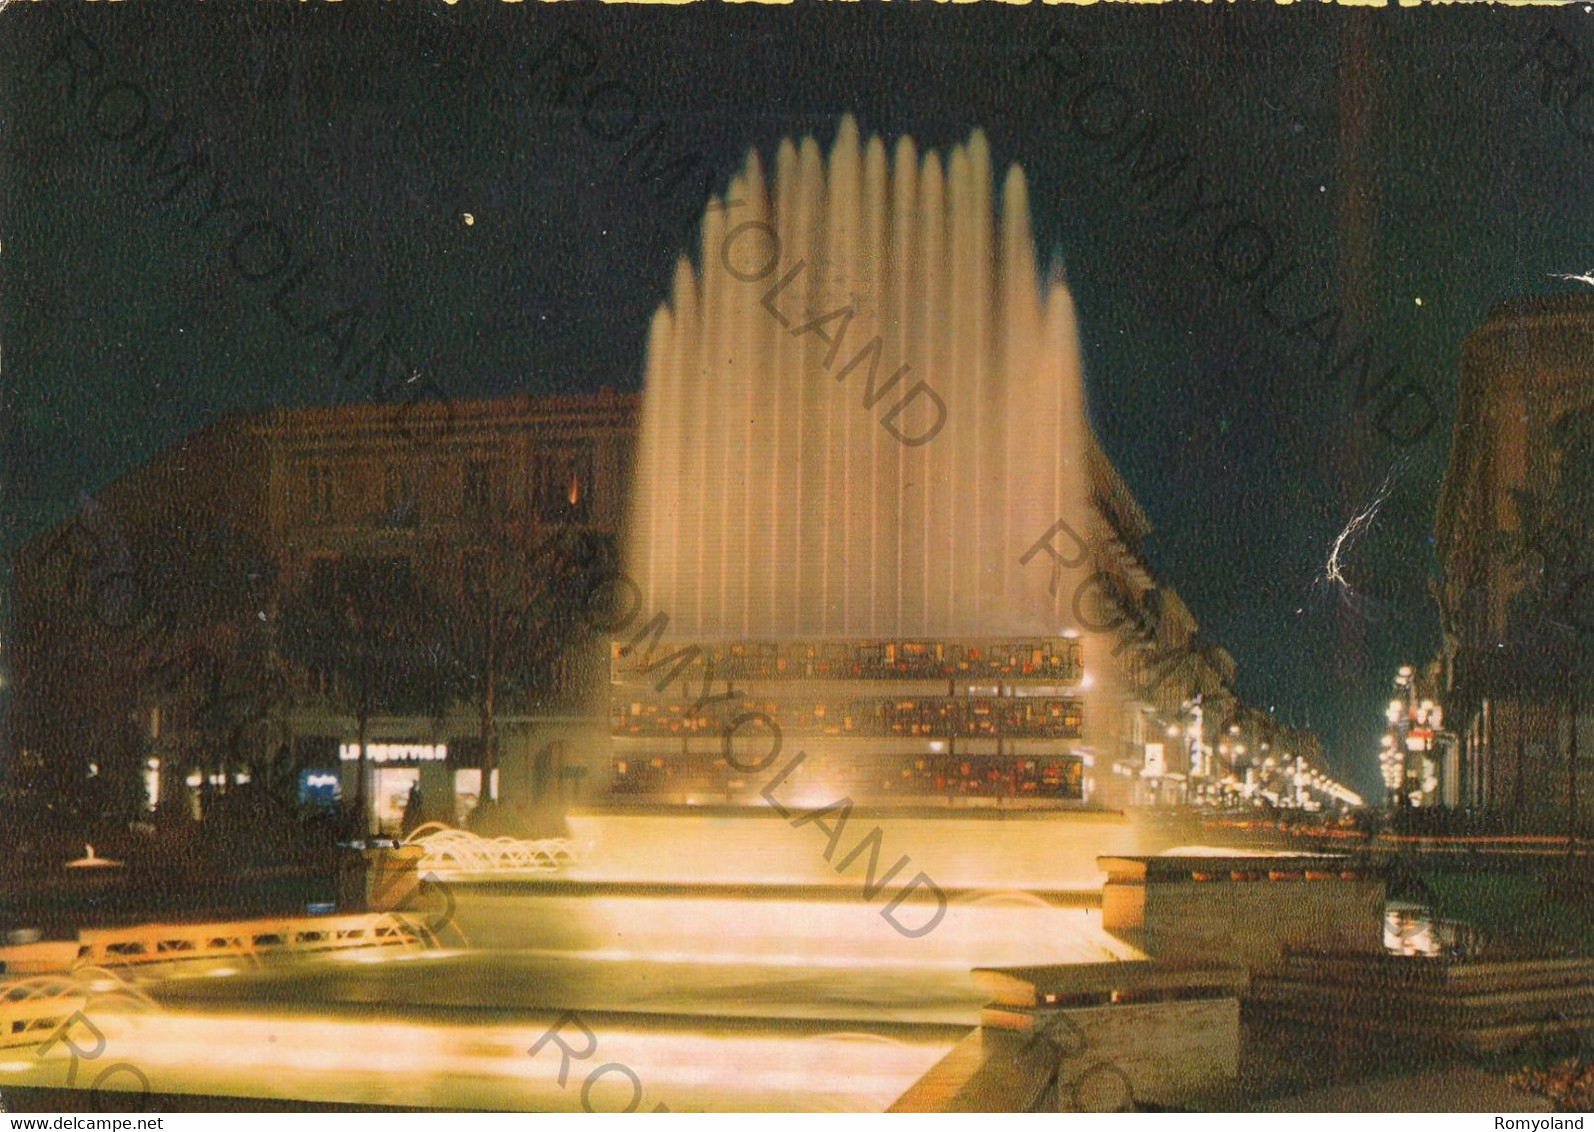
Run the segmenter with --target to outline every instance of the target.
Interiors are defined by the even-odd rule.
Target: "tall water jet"
[[[627,567],[640,588],[643,616],[668,618],[660,639],[616,650],[616,780],[643,792],[683,793],[735,775],[741,760],[720,758],[724,712],[693,711],[686,687],[659,691],[659,657],[695,648],[710,681],[726,681],[788,732],[828,735],[851,753],[812,757],[871,793],[904,781],[910,793],[949,793],[944,761],[1018,790],[1004,760],[1028,760],[1028,780],[1076,776],[1062,761],[1079,733],[1081,666],[1074,586],[1059,586],[1047,563],[1021,562],[1025,550],[1062,520],[1083,536],[1088,529],[1089,443],[1072,301],[1062,280],[1038,272],[1023,170],[1010,166],[997,188],[982,132],[943,155],[861,136],[849,116],[825,157],[812,137],[780,143],[769,182],[756,151],[705,213],[696,265],[683,256],[651,328]]]

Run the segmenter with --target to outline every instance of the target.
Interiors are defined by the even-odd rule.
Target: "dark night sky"
[[[356,302],[368,312],[361,344],[384,332],[452,397],[639,387],[645,331],[702,194],[687,188],[662,199],[614,167],[631,139],[661,121],[669,154],[700,154],[725,180],[745,149],[811,130],[827,145],[841,113],[855,112],[863,129],[945,147],[984,127],[997,161],[1027,168],[1041,258],[1061,257],[1081,315],[1093,425],[1157,528],[1147,549],[1154,567],[1239,661],[1242,696],[1324,736],[1335,772],[1374,797],[1380,709],[1395,666],[1427,659],[1436,644],[1430,529],[1448,445],[1460,339],[1503,296],[1567,288],[1547,276],[1589,269],[1593,154],[1517,63],[1546,28],[1556,27],[1594,59],[1594,37],[1568,12],[1475,9],[1352,11],[1327,6],[1034,9],[852,5],[829,8],[550,9],[534,4],[15,4],[0,17],[5,163],[3,229],[4,551],[66,514],[77,499],[221,414],[276,403],[326,403],[337,394],[327,345],[291,331],[267,303],[273,286],[239,277],[226,250],[240,213],[203,221],[203,186],[166,198],[129,157],[135,142],[107,141],[46,62],[70,15],[103,52],[102,79],[137,86],[160,117],[178,107],[184,133],[202,138],[226,199],[246,198],[316,265],[303,290],[324,310]],[[1299,261],[1277,304],[1297,320],[1338,302],[1375,336],[1374,354],[1431,390],[1440,420],[1423,441],[1401,448],[1378,435],[1345,376],[1331,382],[1313,341],[1271,323],[1211,266],[1211,226],[1178,228],[1175,195],[1149,202],[1112,156],[1121,143],[1084,138],[1022,65],[1060,22],[1087,50],[1091,75],[1115,84],[1163,122],[1217,197],[1266,229],[1279,265]],[[1368,533],[1344,555],[1357,602],[1318,581],[1334,537],[1394,473],[1394,489]],[[532,62],[571,32],[594,46],[593,70],[560,105]],[[633,98],[644,108],[638,131],[618,114],[582,122],[578,101],[600,81],[609,107]],[[115,133],[135,95],[102,106],[104,132]]]

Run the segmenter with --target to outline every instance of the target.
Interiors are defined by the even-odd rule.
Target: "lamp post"
[[[1382,741],[1380,765],[1386,789],[1388,805],[1393,808],[1420,807],[1437,792],[1440,784],[1437,769],[1432,758],[1437,734],[1442,725],[1442,709],[1430,699],[1419,699],[1414,669],[1409,665],[1399,668],[1394,684],[1396,695],[1391,701],[1386,713],[1389,729]]]
[[[1205,779],[1210,772],[1207,763],[1203,732],[1203,695],[1198,692],[1185,706],[1186,713],[1191,718],[1187,733],[1189,746],[1188,762],[1192,779],[1200,778]]]
[[[1393,733],[1387,733],[1382,737],[1379,759],[1382,778],[1386,792],[1386,807],[1399,806],[1400,787],[1403,774],[1403,751],[1398,747]]]

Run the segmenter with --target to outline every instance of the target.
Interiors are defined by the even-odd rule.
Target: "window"
[[[493,491],[493,479],[491,465],[486,460],[470,460],[464,465],[463,486],[463,507],[467,515],[480,517],[489,513],[492,507]]]
[[[311,516],[323,519],[331,518],[333,511],[333,485],[332,468],[322,465],[310,465],[307,470],[308,498],[308,511]]]
[[[536,464],[534,491],[537,516],[540,521],[550,523],[566,522],[585,523],[590,521],[593,483],[593,457],[589,449],[557,449],[545,452]]]
[[[339,577],[339,561],[334,555],[316,555],[309,560],[310,576],[310,585],[324,589],[336,584]]]
[[[415,579],[411,559],[407,556],[395,556],[362,562],[361,566],[372,571],[379,585],[394,593],[403,594],[411,592],[415,587]]]

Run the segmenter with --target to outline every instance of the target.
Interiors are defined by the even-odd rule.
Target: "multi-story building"
[[[1242,705],[1235,690],[1235,658],[1200,632],[1199,622],[1173,588],[1158,582],[1146,566],[1142,546],[1151,529],[1148,519],[1100,447],[1093,452],[1091,500],[1096,522],[1093,560],[1100,582],[1095,593],[1102,607],[1092,622],[1107,627],[1095,647],[1110,663],[1091,666],[1103,674],[1103,694],[1086,702],[1085,748],[1105,754],[1094,777],[1098,797],[1115,805],[1248,804],[1314,807],[1332,803],[1358,804],[1358,796],[1331,778],[1316,735],[1279,725],[1269,713]]]
[[[618,795],[681,803],[758,801],[758,791],[796,750],[805,756],[789,780],[798,797],[854,797],[878,803],[955,800],[962,804],[1139,806],[1224,803],[1230,767],[1218,759],[1219,744],[1237,710],[1234,658],[1201,637],[1197,621],[1174,590],[1157,582],[1145,564],[1141,545],[1151,525],[1108,457],[1091,441],[1089,563],[1058,578],[1079,599],[1088,631],[1055,638],[956,638],[699,641],[670,638],[664,625],[654,642],[614,642],[614,789]],[[1281,750],[1282,764],[1257,765],[1267,800],[1297,805],[1296,770],[1324,771],[1321,751],[1302,742],[1300,756]],[[752,753],[726,752],[726,723],[758,716],[744,725]],[[783,753],[780,765],[762,766],[777,728]]]
[[[659,690],[652,668],[615,664],[615,791],[681,802],[753,799],[769,777],[763,763],[777,727],[782,745],[806,752],[804,775],[836,796],[910,800],[953,796],[1055,801],[1084,798],[1082,655],[1078,640],[740,642],[707,646],[703,666],[737,690],[736,716],[690,709],[696,686],[676,685]],[[762,751],[727,760],[725,734],[742,714],[755,715]]]
[[[1594,294],[1518,298],[1497,305],[1463,345],[1455,427],[1435,525],[1442,580],[1438,591],[1443,632],[1443,701],[1449,729],[1457,735],[1456,803],[1508,813],[1529,824],[1563,828],[1570,816],[1587,821],[1591,780],[1584,751],[1589,741],[1588,645],[1594,625],[1594,401],[1588,366],[1594,354]]]
[[[283,669],[272,634],[286,598],[317,573],[375,564],[397,583],[414,578],[455,616],[466,616],[494,566],[511,573],[550,531],[579,530],[613,543],[622,520],[636,405],[634,397],[603,393],[593,396],[279,410],[229,417],[192,435],[98,492],[68,520],[28,541],[14,563],[15,729],[23,771],[127,772],[132,751],[152,802],[191,803],[271,764],[292,766],[302,799],[355,795],[356,726],[350,710],[314,674]],[[437,817],[453,818],[483,791],[480,713],[461,704],[433,719],[375,714],[367,726],[369,794],[377,818],[391,824],[417,782]],[[556,694],[541,706],[509,700],[498,705],[499,773],[522,794],[561,787],[573,793],[606,776],[601,708]]]
[[[1174,589],[1156,581],[1145,564],[1142,546],[1151,524],[1110,461],[1096,446],[1092,462],[1091,501],[1096,518],[1094,562],[1101,583],[1095,595],[1101,607],[1096,623],[1106,626],[1100,646],[1111,662],[1101,666],[1107,693],[1092,716],[1089,740],[1108,755],[1102,793],[1120,805],[1171,805],[1194,801],[1212,775],[1210,728],[1234,705],[1235,663],[1227,652],[1201,638],[1198,622]]]
[[[1400,666],[1393,683],[1393,696],[1385,713],[1389,728],[1381,742],[1380,764],[1388,805],[1397,808],[1458,807],[1461,799],[1458,751],[1454,735],[1444,729],[1444,711],[1438,700],[1442,665],[1436,661],[1420,671],[1409,665]]]

